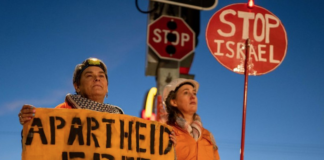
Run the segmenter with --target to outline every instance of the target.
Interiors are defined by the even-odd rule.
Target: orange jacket
[[[66,109],[70,109],[74,108],[67,103],[68,102],[64,102],[60,104],[55,107],[55,108],[64,109],[62,108]]]
[[[175,151],[177,158],[177,160],[220,160],[218,149],[214,150],[213,147],[213,143],[211,139],[211,133],[207,130],[203,128],[202,129],[202,134],[200,138],[196,142],[195,140],[188,132],[182,129],[178,126],[173,126],[173,131],[175,132],[176,138],[176,142]]]

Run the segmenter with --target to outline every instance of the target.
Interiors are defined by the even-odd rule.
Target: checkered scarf
[[[66,98],[65,100],[75,108],[82,109],[86,109],[98,111],[102,112],[106,112],[120,114],[124,114],[123,110],[119,107],[114,105],[109,104],[99,103],[95,101],[93,101],[87,98],[82,97],[81,95],[77,95],[67,94]]]

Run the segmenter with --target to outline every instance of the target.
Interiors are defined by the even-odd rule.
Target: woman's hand
[[[171,133],[169,136],[171,141],[173,142],[174,146],[176,146],[176,139],[177,141],[175,134],[174,130],[173,132],[172,130]]]
[[[32,119],[35,115],[35,111],[36,111],[34,106],[26,104],[24,105],[23,106],[18,115],[21,126],[22,125]]]

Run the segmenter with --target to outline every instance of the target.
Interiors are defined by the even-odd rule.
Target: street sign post
[[[163,3],[171,4],[172,5],[176,5],[188,8],[190,8],[198,10],[211,10],[215,8],[218,2],[218,0],[152,0],[150,1],[155,1]]]
[[[181,61],[182,60],[193,52],[195,48],[195,32],[188,26],[184,20],[178,17],[173,17],[164,15],[159,18],[153,22],[148,26],[148,34],[147,42],[151,49],[158,55],[160,59],[169,60]]]
[[[253,8],[249,8],[246,3],[239,3],[226,6],[218,11],[210,18],[206,31],[206,39],[208,47],[212,54],[223,66],[232,71],[240,74],[244,74],[245,48],[245,42],[249,37],[250,41],[250,54],[248,61],[249,75],[262,75],[270,72],[277,68],[281,64],[285,57],[287,49],[287,37],[285,29],[279,18],[269,11],[259,6],[254,6]]]
[[[279,19],[269,11],[259,6],[253,5],[253,1],[251,0],[247,3],[241,3],[229,5],[221,9],[214,14],[209,21],[206,31],[206,41],[209,49],[218,62],[228,69],[236,73],[245,74],[244,83],[243,110],[242,123],[240,160],[244,160],[245,127],[246,119],[247,97],[248,75],[262,75],[270,72],[277,68],[281,64],[285,57],[287,49],[287,37],[285,29]]]

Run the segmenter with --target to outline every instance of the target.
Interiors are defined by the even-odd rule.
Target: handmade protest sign
[[[249,50],[249,56],[247,66],[249,68],[248,73],[250,75],[264,75],[276,69],[283,61],[286,55],[288,42],[286,30],[278,17],[268,10],[260,6],[255,6],[250,9],[246,3],[236,3],[224,7],[216,12],[209,20],[206,30],[206,40],[209,50],[219,63],[228,69],[236,73],[243,74],[245,70],[244,67],[246,52],[245,53],[246,40],[250,39]]]
[[[114,114],[99,112],[83,109],[53,109],[37,108],[35,116],[30,122],[24,124],[23,131],[23,141],[22,160],[26,160],[30,159],[37,160],[49,159],[62,160],[84,159],[103,160],[157,160],[174,159],[174,153],[172,144],[169,138],[171,127],[154,121],[150,121],[135,117],[126,115]]]

